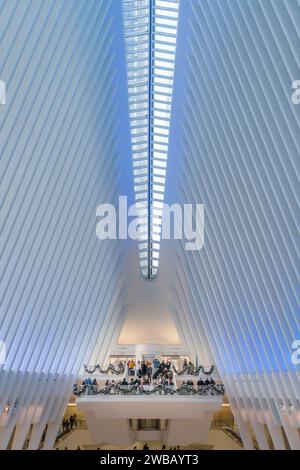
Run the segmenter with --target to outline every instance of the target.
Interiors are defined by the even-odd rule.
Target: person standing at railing
[[[147,366],[145,361],[143,360],[141,364],[141,372],[143,377],[147,375]]]
[[[108,379],[105,383],[104,390],[104,394],[110,394],[110,389],[111,389],[110,385],[110,381]]]
[[[136,370],[136,374],[139,379],[141,379],[142,375],[142,366],[140,361],[137,361]]]
[[[151,362],[148,361],[146,365],[147,365],[147,375],[149,383],[151,382],[152,376],[152,367]]]
[[[156,358],[155,358],[152,363],[153,372],[153,376],[155,376],[156,372],[159,370],[160,366],[160,361]]]
[[[175,385],[175,384],[173,380],[174,379],[169,379],[169,386],[173,389]]]
[[[134,359],[132,358],[128,361],[128,365],[129,375],[130,376],[134,375],[135,364],[136,366]]]

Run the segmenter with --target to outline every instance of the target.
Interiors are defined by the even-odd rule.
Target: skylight
[[[162,206],[164,198],[166,171],[166,163],[168,155],[169,133],[177,34],[179,6],[180,0],[123,0],[123,13],[127,66],[129,107],[130,117],[135,199],[139,204],[137,210],[140,230],[139,239],[139,254],[141,273],[146,279],[152,279],[157,276],[159,267],[159,257],[162,223]]]

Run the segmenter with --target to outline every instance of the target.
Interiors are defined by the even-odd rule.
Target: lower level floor
[[[130,450],[134,448],[141,451],[146,443],[150,450],[160,450],[164,444],[163,441],[158,441],[146,440],[147,435],[145,436],[145,440],[134,442],[132,446],[116,446],[105,443],[92,444],[88,430],[79,430],[75,429],[69,433],[63,438],[56,443],[55,449],[62,450],[75,450],[79,448],[83,450]],[[208,436],[206,443],[193,443],[187,446],[180,446],[180,450],[243,450],[241,445],[236,442],[231,438],[222,430],[210,430]],[[172,449],[178,446],[175,446],[170,448]],[[146,430],[144,434],[148,434]]]

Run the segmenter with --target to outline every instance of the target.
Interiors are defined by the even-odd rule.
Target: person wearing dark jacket
[[[143,362],[142,360],[141,367],[142,376],[146,376],[147,374],[147,366],[144,360]]]

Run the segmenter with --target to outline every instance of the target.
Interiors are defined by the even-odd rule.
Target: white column
[[[267,425],[275,448],[277,450],[286,450],[286,448],[283,437],[282,432],[281,426],[276,425],[272,423],[270,423]]]
[[[45,428],[45,424],[44,422],[40,422],[33,425],[29,442],[28,449],[29,450],[37,450],[39,446],[42,436],[43,432]]]
[[[0,450],[6,450],[7,446],[7,438],[6,440],[7,434],[8,432],[12,432],[10,431],[8,431],[7,427],[1,427],[0,430]]]
[[[243,420],[240,414],[237,410],[234,410],[233,412],[236,424],[237,424],[242,440],[244,448],[247,450],[254,450],[254,447],[251,435],[248,424]]]
[[[60,414],[57,419],[53,422],[49,422],[43,447],[43,449],[48,450],[52,450],[54,446],[59,429],[60,425],[61,425],[62,417]]]
[[[251,421],[251,422],[257,441],[259,445],[260,450],[270,450],[270,447],[267,439],[266,432],[264,425],[254,420]]]
[[[24,445],[24,443],[30,427],[30,422],[24,422],[24,423],[17,425],[16,428],[12,445],[12,450],[22,450]]]
[[[299,433],[297,428],[292,427],[287,416],[282,416],[282,420],[285,432],[287,436],[291,450],[300,450],[300,442]]]
[[[0,450],[6,450],[12,435],[14,428],[14,422],[11,423],[3,428],[1,428],[0,437]]]

